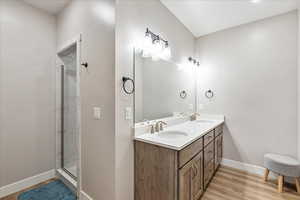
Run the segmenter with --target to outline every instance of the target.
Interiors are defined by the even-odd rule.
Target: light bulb
[[[151,52],[152,56],[152,59],[155,60],[159,60],[159,59],[161,55],[162,50],[162,46],[160,40],[155,40],[153,44],[152,53]]]
[[[146,34],[144,38],[144,47],[148,47],[152,45],[152,38],[150,34]]]
[[[169,46],[168,46],[164,48],[162,52],[161,58],[164,60],[169,60],[171,57],[171,50]]]
[[[160,54],[162,50],[162,46],[160,41],[159,40],[155,40],[153,46],[153,54]]]
[[[145,57],[150,57],[151,55],[153,43],[152,45],[152,39],[151,35],[147,33],[144,38],[144,40],[142,50],[143,51],[142,56]]]

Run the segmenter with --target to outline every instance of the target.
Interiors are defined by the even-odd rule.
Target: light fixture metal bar
[[[200,66],[200,62],[197,60],[191,57],[190,57],[187,59],[195,65]]]
[[[169,43],[168,41],[164,39],[159,35],[154,33],[148,28],[146,30],[146,35],[149,34],[151,35],[153,42],[157,40],[160,40],[164,42],[166,47],[168,47]]]

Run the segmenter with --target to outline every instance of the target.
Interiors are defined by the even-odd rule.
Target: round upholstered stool
[[[297,190],[297,192],[300,193],[300,185],[299,181],[300,173],[300,162],[297,160],[289,156],[282,155],[276,154],[265,154],[264,157],[264,167],[266,168],[265,173],[264,180],[267,181],[269,173],[269,171],[271,171],[279,175],[278,178],[278,192],[283,192],[284,176],[296,178],[295,179]]]

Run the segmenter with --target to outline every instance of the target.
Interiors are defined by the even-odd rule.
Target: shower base
[[[72,165],[74,166],[66,167],[64,168],[74,176],[77,177],[77,166],[76,165]]]

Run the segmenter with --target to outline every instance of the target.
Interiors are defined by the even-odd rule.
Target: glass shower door
[[[62,161],[61,159],[62,169],[75,179],[77,178],[78,149],[79,140],[78,113],[78,86],[77,65],[76,67],[77,59],[77,52],[76,45],[74,45],[69,48],[63,52],[59,54],[60,59],[63,60],[61,81],[62,85],[61,98],[62,103],[61,110],[61,131],[62,129],[61,139]]]

